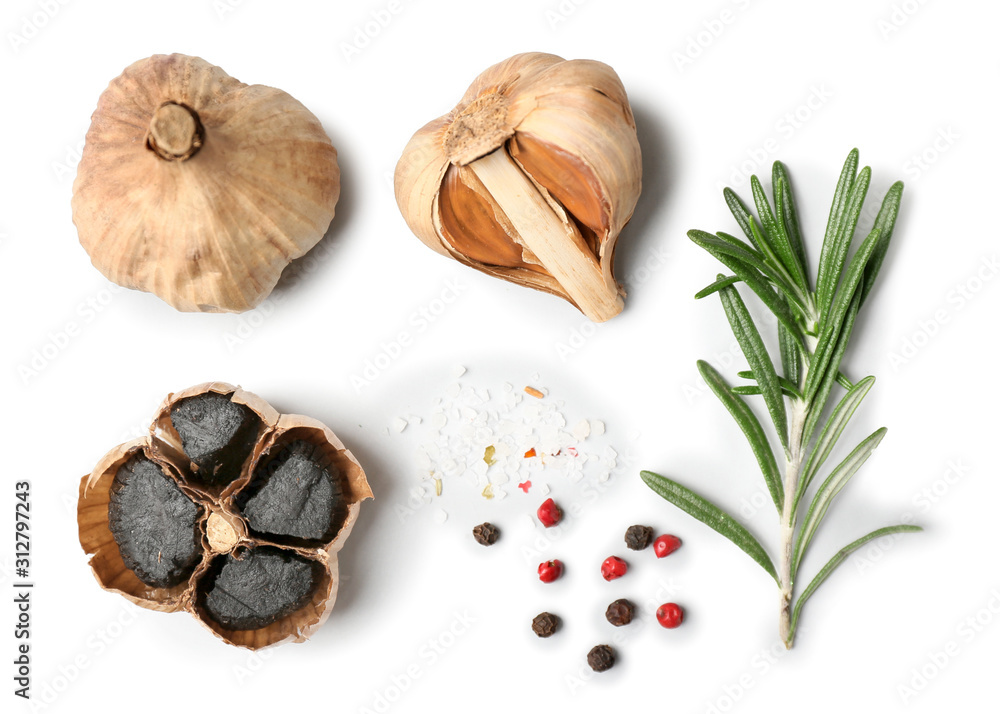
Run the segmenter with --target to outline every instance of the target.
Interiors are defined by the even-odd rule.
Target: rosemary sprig
[[[889,526],[863,536],[837,552],[793,602],[796,575],[813,538],[834,499],[883,439],[887,429],[878,428],[833,469],[812,496],[801,524],[799,517],[804,496],[875,380],[871,375],[852,384],[841,372],[841,364],[859,311],[870,295],[890,242],[902,195],[903,182],[897,182],[888,190],[872,229],[848,259],[872,173],[867,166],[858,173],[858,150],[849,153],[838,182],[819,259],[813,290],[790,181],[784,166],[775,161],[772,173],[773,207],[756,175],[750,181],[757,218],[728,187],[723,195],[747,241],[722,232],[689,231],[689,238],[723,263],[733,275],[718,274],[716,281],[695,295],[699,299],[718,292],[731,327],[751,368],[737,375],[753,383],[731,387],[709,363],[698,361],[701,376],[737,422],[749,442],[781,521],[777,566],[756,538],[730,515],[690,489],[666,477],[644,470],[641,477],[656,493],[728,538],[758,562],[777,583],[780,591],[779,632],[785,646],[791,649],[803,605],[848,555],[871,540],[889,534],[922,530],[914,525]],[[743,282],[777,318],[780,353],[780,374],[735,284]],[[766,433],[744,396],[761,396],[784,456],[784,477]],[[845,390],[816,437],[816,432],[837,384]]]

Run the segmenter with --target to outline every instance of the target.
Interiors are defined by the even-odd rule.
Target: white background
[[[345,3],[185,0],[163,3],[8,0],[0,14],[4,143],[0,176],[0,297],[4,315],[2,402],[4,531],[0,654],[3,710],[27,708],[12,696],[13,481],[29,477],[33,491],[33,679],[36,709],[80,712],[108,708],[355,711],[411,711],[608,710],[653,706],[674,711],[942,711],[992,705],[1000,642],[1000,586],[993,520],[1000,494],[996,470],[996,316],[997,4],[986,2],[723,0],[707,3],[410,0]],[[796,649],[778,658],[776,588],[755,564],[716,534],[653,495],[637,477],[641,467],[671,474],[738,512],[762,488],[749,449],[717,400],[699,390],[695,359],[708,358],[735,380],[731,336],[717,300],[692,300],[719,267],[684,237],[689,228],[736,230],[720,196],[727,183],[748,195],[744,169],[770,176],[770,162],[779,157],[792,171],[811,259],[815,260],[840,163],[854,145],[873,169],[872,204],[900,177],[907,185],[894,243],[845,363],[849,375],[879,377],[843,444],[886,424],[889,436],[836,503],[803,568],[810,574],[847,541],[912,514],[927,530],[862,552],[844,564],[806,608]],[[132,610],[96,585],[78,543],[74,513],[78,481],[112,445],[138,433],[167,392],[214,378],[240,384],[286,410],[326,421],[364,463],[375,491],[342,555],[342,595],[328,623],[310,642],[266,651],[260,659],[220,643],[190,617]],[[330,233],[297,279],[251,316],[179,314],[152,295],[111,290],[78,244],[70,210],[71,185],[90,114],[107,83],[135,59],[173,51],[203,56],[242,81],[280,86],[318,114],[340,153],[344,190]],[[620,73],[633,105],[644,158],[644,194],[619,246],[618,274],[630,290],[625,313],[572,343],[588,322],[564,302],[482,276],[434,254],[409,233],[394,204],[390,172],[412,131],[451,108],[478,71],[510,55],[531,49],[606,61]],[[417,476],[412,457],[419,429],[388,437],[383,430],[396,416],[423,412],[446,388],[456,363],[478,387],[527,384],[534,371],[571,418],[602,418],[626,463],[541,555],[530,553],[542,531],[524,520],[540,499],[514,494],[501,504],[485,502],[459,481],[446,491],[447,524],[434,523],[436,506],[398,515]],[[597,565],[635,521],[679,534],[685,546],[667,561],[634,555],[629,578],[610,585],[598,578]],[[605,604],[624,595],[641,602],[673,599],[687,606],[690,619],[676,631],[661,630],[648,612],[618,634],[602,619]],[[357,390],[350,381],[403,330],[413,342],[368,386]],[[587,649],[622,634],[617,668],[582,684]],[[410,319],[439,296],[449,280],[461,282],[461,296],[422,331]],[[544,608],[564,615],[566,629],[546,642],[529,633],[530,618]],[[535,563],[556,554],[571,566],[565,579],[547,588],[534,579]],[[504,540],[488,552],[473,543],[468,529],[486,518],[505,526]],[[746,521],[773,551],[778,521],[766,506]],[[571,502],[582,493],[552,479],[553,494]],[[449,644],[432,658],[431,642]]]

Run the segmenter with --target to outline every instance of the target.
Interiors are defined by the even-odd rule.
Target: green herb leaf
[[[695,299],[701,299],[714,293],[723,288],[740,281],[739,276],[724,276],[720,274],[715,282],[695,294]]]
[[[756,239],[751,228],[753,221],[752,215],[737,194],[731,188],[725,188],[723,193],[726,203],[735,219],[743,232],[747,237],[755,246],[760,251],[760,246],[756,244]]]
[[[854,385],[843,373],[838,371],[836,378],[836,382],[844,388],[848,390],[852,389]],[[859,308],[860,306],[860,299],[859,301]],[[839,359],[838,362],[839,365]]]
[[[817,304],[821,315],[826,315],[841,277],[853,239],[857,223],[859,219],[870,182],[871,171],[869,167],[865,167],[859,174],[852,188],[843,222],[833,247],[832,264],[829,281],[823,286],[824,290],[817,293]]]
[[[802,339],[800,330],[793,315],[790,311],[785,301],[781,299],[769,282],[752,266],[732,256],[715,250],[703,244],[704,237],[715,237],[702,231],[693,230],[688,233],[691,240],[705,249],[733,271],[761,300],[792,333]]]
[[[806,462],[801,475],[793,506],[793,511],[797,509],[798,502],[817,472],[829,456],[848,422],[874,383],[875,379],[872,375],[859,382],[844,396],[831,415],[819,437]]]
[[[785,378],[795,385],[799,385],[801,377],[801,351],[799,345],[783,324],[779,323],[778,328],[779,344],[782,366],[782,370]]]
[[[745,396],[762,396],[762,391],[759,386],[753,385],[740,385],[732,387],[731,392],[738,395]],[[797,390],[789,388],[782,384],[782,391],[784,395],[790,398],[801,398],[800,394]]]
[[[689,234],[695,242],[721,260],[721,255],[727,255],[737,259],[754,268],[769,279],[784,292],[788,293],[794,301],[804,309],[804,306],[793,288],[782,274],[746,243],[724,232],[720,232],[715,236],[699,231],[690,231]],[[697,234],[697,238],[691,234]]]
[[[799,226],[798,213],[793,194],[790,179],[783,164],[779,161],[775,161],[772,167],[772,188],[774,195],[777,217],[783,224],[788,241],[802,269],[804,282],[803,288],[807,293],[810,291],[808,265]]]
[[[803,606],[817,589],[830,575],[849,555],[869,542],[886,536],[898,533],[910,533],[923,531],[922,527],[911,525],[895,525],[876,530],[849,544],[836,553],[818,573],[798,598],[792,616],[789,640],[794,639],[794,635]]]
[[[772,362],[761,337],[743,301],[735,287],[730,286],[720,291],[720,296],[732,329],[762,391],[762,395],[783,447],[788,450],[788,433],[785,406],[780,384]]]
[[[656,493],[693,517],[699,520],[734,543],[762,566],[773,579],[778,583],[778,576],[771,560],[760,544],[746,528],[727,513],[689,489],[672,480],[649,471],[641,471],[641,478]]]
[[[750,444],[778,513],[781,514],[784,495],[781,475],[764,431],[750,407],[741,399],[730,391],[730,387],[718,371],[705,361],[698,361],[697,366],[706,383],[723,404],[740,427]]]
[[[873,230],[878,230],[880,234],[879,243],[872,255],[866,268],[861,297],[862,305],[870,293],[879,272],[889,245],[898,213],[903,191],[903,181],[898,181],[891,186],[884,199],[882,205],[874,223]]]
[[[823,378],[829,368],[845,318],[856,297],[860,307],[860,294],[855,294],[864,275],[865,268],[879,240],[879,233],[877,229],[872,231],[859,248],[852,259],[829,314],[825,314],[815,353],[810,361],[809,372],[804,392],[807,400],[812,401],[818,390]]]
[[[804,268],[800,263],[790,244],[783,222],[777,221],[761,184],[756,176],[751,176],[751,185],[756,207],[760,217],[763,240],[760,240],[762,248],[772,262],[782,267],[789,278],[804,294],[807,289],[804,274]]]
[[[835,382],[840,382],[841,375],[838,370],[849,342],[860,306],[860,293],[856,293],[845,317],[835,344],[828,368],[815,395],[809,402],[809,410],[803,430],[802,445],[808,445],[817,426]]]
[[[843,224],[851,191],[855,182],[860,152],[855,148],[848,155],[839,178],[829,216],[820,256],[817,281],[817,303],[821,310],[828,304],[823,298],[828,295],[832,295],[839,277],[839,272],[834,276],[834,268],[836,244]]]
[[[796,384],[778,374],[778,380],[780,385],[785,393],[790,396],[801,398],[801,395]],[[748,370],[740,371],[736,375],[742,378],[756,381],[753,371]],[[752,394],[760,394],[759,387],[753,387],[756,391]],[[741,389],[744,387],[733,387],[733,390]]]
[[[838,465],[817,492],[811,504],[795,545],[791,570],[793,577],[817,529],[833,500],[851,478],[861,467],[881,441],[887,431],[884,427],[877,430],[858,445],[846,459]]]

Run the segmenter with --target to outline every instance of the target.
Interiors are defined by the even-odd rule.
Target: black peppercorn
[[[611,603],[606,610],[606,618],[609,623],[617,627],[623,626],[628,624],[632,621],[634,614],[634,604],[627,599],[622,598]]]
[[[560,623],[559,617],[547,612],[543,612],[536,616],[532,622],[532,631],[539,637],[545,638],[549,637],[557,631]]]
[[[478,543],[484,546],[490,546],[497,542],[501,531],[489,522],[485,522],[473,528],[473,536]]]
[[[637,525],[633,525],[627,529],[624,540],[628,548],[632,550],[643,550],[649,546],[653,538],[653,529],[647,526]]]
[[[614,666],[616,657],[614,649],[608,645],[602,644],[594,647],[590,650],[587,656],[588,665],[596,672],[604,672]]]

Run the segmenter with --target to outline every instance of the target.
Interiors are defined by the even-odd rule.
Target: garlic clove
[[[563,297],[596,321],[607,320],[622,310],[624,292],[612,275],[614,252],[619,233],[630,218],[641,189],[641,157],[632,116],[622,84],[610,66],[587,60],[566,61],[554,55],[530,53],[515,56],[486,70],[473,83],[452,112],[426,125],[411,138],[397,166],[395,186],[398,205],[411,230],[432,249],[488,274]]]

